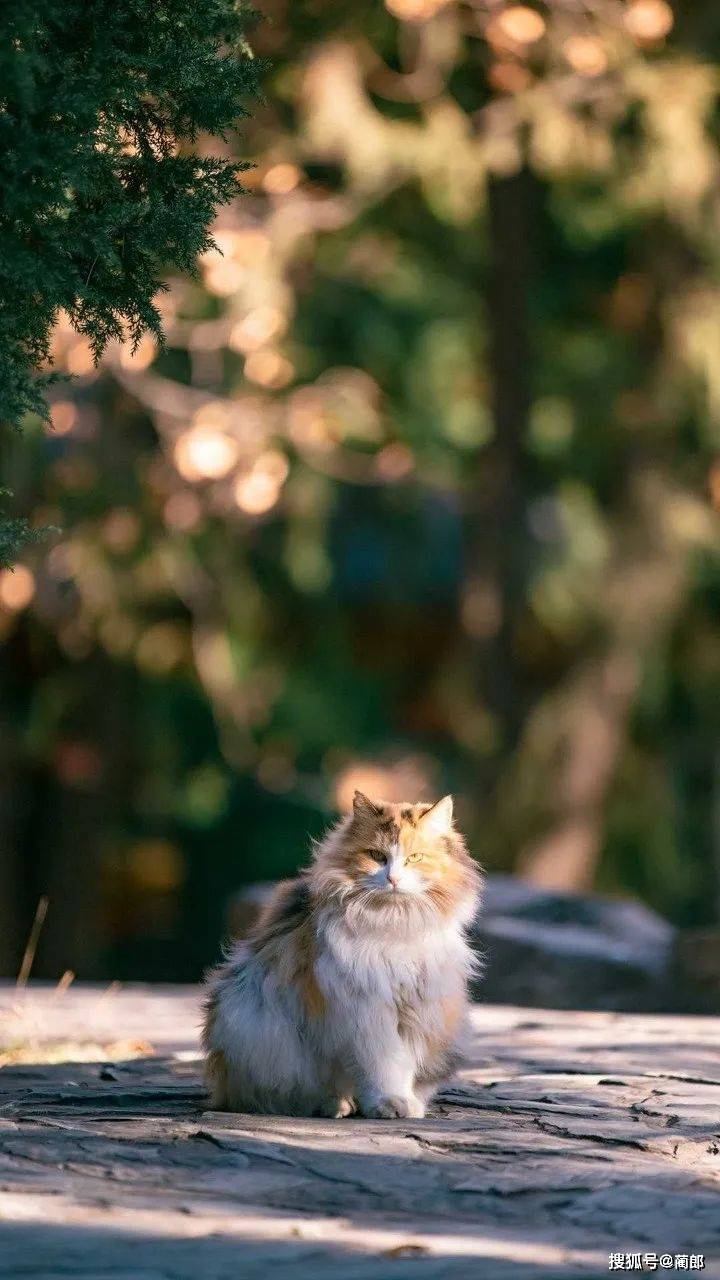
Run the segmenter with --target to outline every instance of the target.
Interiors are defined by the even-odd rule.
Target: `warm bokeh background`
[[[52,430],[33,422],[3,458],[2,477],[21,509],[62,530],[0,579],[0,972],[15,973],[40,893],[51,897],[36,974],[191,979],[215,956],[229,897],[241,884],[289,873],[355,786],[385,797],[431,798],[451,789],[473,849],[489,868],[512,869],[544,886],[637,895],[683,926],[716,921],[720,886],[720,195],[720,13],[712,3],[685,5],[674,15],[665,0],[559,0],[537,7],[451,0],[266,0],[254,47],[270,61],[265,100],[234,150],[255,162],[244,197],[218,220],[217,246],[194,279],[173,279],[163,303],[168,347],[113,350],[96,370],[86,343],[60,324],[55,345],[56,367],[75,376],[52,391]]]

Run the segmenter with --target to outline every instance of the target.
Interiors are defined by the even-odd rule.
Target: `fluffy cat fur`
[[[422,1117],[432,1094],[460,1063],[467,1012],[467,984],[476,962],[464,932],[478,905],[480,874],[453,825],[451,796],[431,805],[375,803],[356,792],[352,814],[340,821],[316,847],[311,864],[297,879],[283,882],[254,930],[208,978],[203,1040],[214,1109],[344,1117],[356,1111],[367,1117]]]

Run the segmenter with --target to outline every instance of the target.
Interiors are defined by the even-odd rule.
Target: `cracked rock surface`
[[[717,1019],[476,1006],[473,1057],[423,1121],[323,1120],[219,1114],[205,1110],[197,1045],[199,998],[195,988],[128,988],[108,994],[82,985],[61,995],[39,987],[24,993],[0,986],[0,1048],[25,1040],[38,1045],[38,1060],[55,1040],[85,1048],[88,1062],[25,1062],[0,1068],[0,1276],[45,1280],[74,1276],[94,1280],[263,1280],[271,1274],[296,1280],[384,1280],[388,1277],[454,1280],[558,1280],[607,1274],[609,1253],[705,1254],[704,1276],[720,1279],[720,1023]]]

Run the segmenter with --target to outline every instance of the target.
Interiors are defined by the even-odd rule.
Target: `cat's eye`
[[[377,849],[367,849],[368,856],[381,865],[385,865],[387,862],[387,855],[384,851]]]
[[[411,863],[416,863],[422,860],[423,854],[418,851],[411,853],[406,857],[406,862]]]

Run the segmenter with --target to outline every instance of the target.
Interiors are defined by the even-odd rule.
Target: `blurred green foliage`
[[[81,337],[60,323],[52,340],[56,367],[77,379],[52,397],[52,429],[30,424],[4,475],[35,522],[61,525],[62,538],[27,558],[33,581],[0,578],[5,657],[0,695],[9,787],[23,796],[13,820],[16,894],[26,913],[41,889],[61,899],[63,920],[46,937],[45,969],[192,978],[212,955],[228,895],[241,883],[289,873],[351,789],[410,798],[453,790],[473,848],[489,867],[514,868],[548,886],[635,893],[686,926],[716,919],[720,630],[720,472],[718,114],[720,23],[707,4],[674,15],[664,0],[580,8],[401,0],[353,5],[270,2],[256,42],[273,67],[248,137],[258,165],[247,176],[250,194],[222,214],[200,278],[175,277],[160,304],[167,345],[112,346],[97,374]]]

